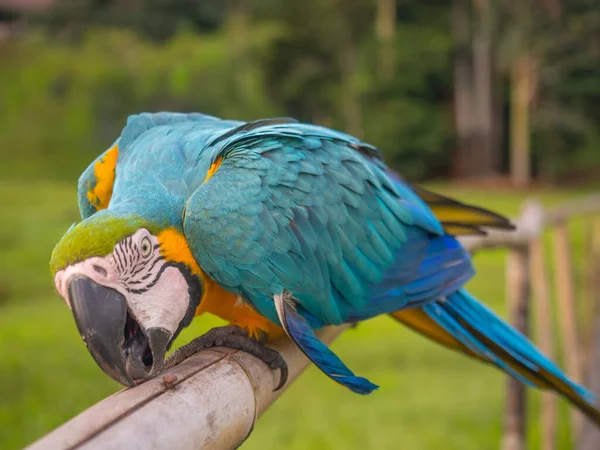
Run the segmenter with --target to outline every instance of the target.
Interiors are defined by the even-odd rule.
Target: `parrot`
[[[531,342],[463,288],[475,272],[470,256],[456,237],[485,234],[487,229],[513,230],[510,220],[496,213],[437,194],[409,182],[386,165],[378,148],[346,133],[286,117],[251,121],[227,120],[199,113],[156,112],[131,115],[117,140],[91,163],[78,180],[78,203],[82,221],[71,226],[52,251],[50,267],[56,288],[71,310],[77,328],[95,362],[107,375],[128,388],[142,383],[203,348],[223,346],[249,352],[280,373],[279,389],[287,380],[287,366],[283,357],[266,343],[285,335],[329,378],[358,394],[370,394],[379,386],[356,374],[314,332],[328,325],[355,324],[385,314],[439,344],[496,367],[529,386],[556,391],[600,426],[600,413],[592,393],[570,379]],[[197,316],[207,313],[223,318],[229,325],[216,327],[165,357],[178,334]]]

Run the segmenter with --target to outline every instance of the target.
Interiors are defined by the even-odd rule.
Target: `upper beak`
[[[125,297],[116,290],[101,285],[87,277],[77,274],[68,283],[68,295],[77,327],[89,351],[102,370],[113,379],[126,386],[133,386],[161,372],[164,365],[164,357],[172,334],[163,328],[144,329],[129,315]]]

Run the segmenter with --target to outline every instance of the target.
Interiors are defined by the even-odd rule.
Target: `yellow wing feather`
[[[415,193],[429,206],[436,217],[442,224],[446,232],[453,235],[462,235],[485,234],[485,230],[481,227],[510,230],[514,229],[514,225],[505,217],[486,209],[466,204],[424,189],[418,186],[413,186]]]
[[[94,174],[96,182],[95,186],[87,192],[88,201],[94,206],[97,211],[108,207],[112,193],[115,177],[115,172],[116,164],[119,153],[118,147],[116,144],[104,154],[94,165]]]

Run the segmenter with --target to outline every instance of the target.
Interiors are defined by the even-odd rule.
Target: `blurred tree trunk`
[[[247,68],[249,63],[248,58],[248,25],[249,17],[248,4],[243,0],[229,0],[228,5],[228,20],[229,44],[231,52],[235,56],[234,60],[238,63],[235,71],[234,78],[235,87],[239,96],[246,91],[245,85],[247,84],[248,72]]]
[[[473,144],[472,140],[473,126],[472,90],[470,50],[469,44],[470,40],[470,0],[453,0],[452,9],[452,31],[454,42],[454,56],[453,60],[454,70],[454,116],[457,139],[457,145],[453,174],[458,177],[471,175],[473,167]]]
[[[379,73],[382,78],[387,79],[391,79],[394,71],[394,47],[393,43],[396,29],[396,0],[377,0],[376,31],[377,37],[379,41]]]
[[[515,55],[512,59],[510,70],[510,171],[512,186],[519,188],[527,188],[531,182],[531,169],[530,128],[531,104],[536,88],[536,84],[534,76],[534,69],[537,63],[531,49],[530,36],[532,32],[532,0],[518,0],[513,4],[515,21],[516,39]]]
[[[353,39],[349,30],[344,26],[340,37],[339,56],[339,63],[341,78],[341,96],[342,114],[344,119],[346,131],[351,134],[360,139],[363,135],[363,119],[362,108],[356,83],[356,74],[358,59],[356,44]]]
[[[331,128],[333,127],[333,122],[331,112],[326,109],[322,107],[315,107],[312,111],[312,123],[326,127]]]
[[[491,166],[498,175],[503,171],[503,154],[505,138],[505,93],[504,88],[505,84],[505,75],[502,73],[497,64],[492,63],[492,152],[492,157]]]
[[[563,7],[562,2],[562,0],[541,0],[541,2],[545,8],[550,14],[554,19],[559,19],[562,14]]]
[[[493,165],[495,159],[493,153],[495,148],[493,142],[493,96],[492,71],[493,49],[492,45],[493,23],[493,8],[491,0],[475,0],[474,5],[477,13],[473,38],[473,77],[474,93],[473,97],[474,121],[474,158],[476,166],[476,175],[483,177],[490,175],[497,170]]]
[[[511,70],[510,135],[510,161],[511,177],[513,186],[519,188],[527,188],[531,182],[530,128],[530,107],[532,84],[532,56],[525,52],[516,59]]]

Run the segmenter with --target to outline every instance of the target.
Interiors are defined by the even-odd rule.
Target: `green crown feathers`
[[[112,252],[116,243],[133,234],[140,228],[147,228],[152,234],[156,234],[161,230],[160,226],[140,216],[133,215],[117,216],[104,211],[100,211],[87,219],[69,228],[52,252],[50,266],[53,276],[60,270],[91,257],[103,257]]]

